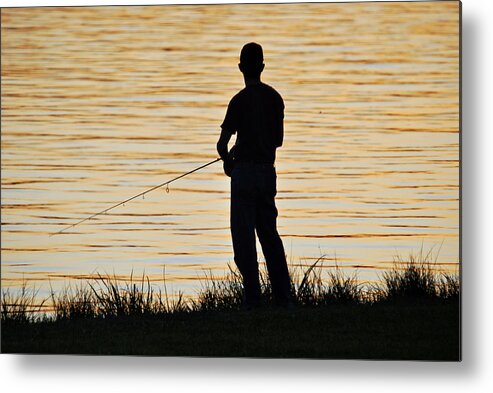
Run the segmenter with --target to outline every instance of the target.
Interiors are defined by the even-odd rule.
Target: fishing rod
[[[158,185],[146,190],[123,201],[113,205],[99,212],[93,214],[73,224],[68,226],[57,232],[50,234],[50,237],[56,235],[60,234],[67,230],[94,218],[98,216],[106,213],[113,209],[131,201],[139,197],[144,197],[146,194],[164,186],[167,186],[173,182],[202,169],[217,162],[221,160],[221,158],[216,158],[216,159],[208,163],[194,169],[170,180],[162,183]],[[167,191],[169,190],[167,187]]]

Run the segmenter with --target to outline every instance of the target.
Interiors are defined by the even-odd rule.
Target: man
[[[277,209],[275,205],[276,185],[276,174],[274,165],[276,149],[283,144],[283,130],[284,104],[281,96],[271,87],[261,82],[260,76],[264,68],[262,47],[255,43],[248,43],[241,50],[239,68],[244,77],[245,88],[233,97],[229,104],[224,121],[221,126],[221,135],[217,145],[217,150],[223,161],[225,173],[231,177],[231,229],[235,262],[242,276],[245,294],[244,302],[247,310],[260,305],[260,287],[255,234],[256,230],[266,262],[275,302],[282,306],[290,306],[290,281],[283,244],[276,227]],[[235,132],[237,136],[235,145],[228,154],[228,143]]]

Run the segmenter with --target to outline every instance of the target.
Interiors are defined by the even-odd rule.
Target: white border
[[[92,392],[96,391],[115,392],[173,392],[194,391],[198,393],[215,392],[261,392],[265,391],[314,392],[413,392],[422,391],[473,392],[492,391],[493,317],[492,297],[493,257],[492,252],[493,194],[492,177],[493,161],[492,86],[493,54],[490,46],[493,41],[492,2],[481,0],[464,0],[463,5],[463,184],[463,307],[463,363],[276,360],[112,357],[72,356],[34,356],[0,355],[0,387],[3,392]],[[138,1],[66,1],[3,0],[0,6],[38,6],[156,4],[177,3],[228,3],[220,0],[204,1]],[[245,0],[241,3],[259,2]]]

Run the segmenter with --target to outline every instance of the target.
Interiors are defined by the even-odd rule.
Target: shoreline
[[[179,294],[174,298],[166,292],[155,291],[146,277],[123,284],[102,275],[98,280],[52,295],[53,315],[35,315],[31,309],[36,294],[27,287],[19,296],[2,293],[2,353],[75,354],[177,356],[266,357],[295,358],[427,360],[457,361],[461,358],[460,329],[460,283],[458,275],[439,273],[432,269],[428,259],[410,256],[404,269],[396,267],[384,273],[382,284],[362,287],[355,276],[347,276],[339,269],[334,269],[323,279],[319,260],[302,272],[291,272],[293,308],[273,307],[270,284],[264,271],[261,276],[263,307],[249,311],[243,310],[241,276],[233,269],[224,280],[217,281],[208,276],[197,299],[185,299]]]
[[[10,323],[2,325],[2,353],[59,354],[217,357],[294,358],[321,359],[358,359],[456,361],[461,360],[459,302],[443,304],[387,305],[340,305],[290,310],[270,308],[253,311],[198,312],[189,314],[176,314],[163,317],[125,317],[106,319],[89,319],[41,322],[29,324]]]

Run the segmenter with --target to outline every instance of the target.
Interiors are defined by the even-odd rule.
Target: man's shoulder
[[[235,105],[240,103],[248,97],[252,90],[252,87],[258,91],[259,87],[263,95],[269,96],[271,100],[273,98],[277,101],[283,103],[282,97],[278,91],[273,87],[269,85],[262,82],[258,85],[251,86],[247,86],[242,89],[232,97],[230,101],[230,105]]]
[[[244,88],[238,92],[232,97],[230,101],[230,105],[237,103],[241,100],[245,93],[245,88]]]
[[[263,83],[262,84],[266,92],[268,92],[268,94],[274,97],[278,100],[282,102],[283,101],[282,97],[278,91],[273,87],[267,84]]]
[[[269,91],[273,94],[275,94],[280,96],[280,95],[275,88],[268,84],[262,82],[262,84],[261,84],[265,89]]]

